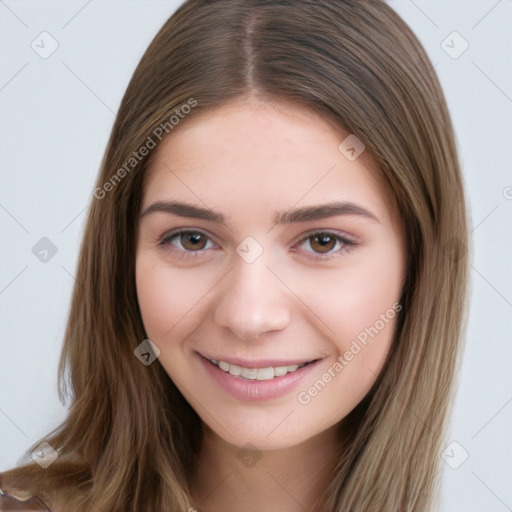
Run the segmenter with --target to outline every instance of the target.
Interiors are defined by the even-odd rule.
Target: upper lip
[[[249,360],[239,358],[230,356],[229,357],[208,355],[200,353],[201,356],[209,360],[222,361],[232,364],[248,368],[258,368],[275,367],[297,365],[315,361],[320,358],[299,358],[283,360],[271,359]]]

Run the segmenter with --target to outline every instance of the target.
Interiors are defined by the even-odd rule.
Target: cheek
[[[402,255],[392,246],[364,253],[351,261],[350,265],[333,271],[311,273],[307,275],[302,274],[297,282],[301,288],[305,303],[315,312],[325,325],[323,330],[328,338],[336,340],[341,349],[344,343],[355,337],[366,328],[374,325],[399,299],[401,290],[404,268]],[[384,330],[379,321],[380,330]],[[387,327],[391,322],[385,322]]]
[[[375,339],[379,341],[380,346],[387,345],[391,338],[396,310],[393,306],[399,299],[401,283],[401,273],[392,268],[386,268],[380,263],[371,262],[349,275],[340,277],[339,285],[351,291],[344,295],[338,303],[337,314],[332,307],[330,313],[335,323],[335,331],[341,333],[340,346],[345,350],[351,349],[347,344],[348,340],[358,340],[363,347],[369,339]],[[384,348],[379,350],[375,343],[372,347],[363,351],[365,358],[372,356],[385,356]]]
[[[175,336],[177,332],[185,321],[194,316],[194,311],[201,306],[201,300],[206,294],[208,289],[207,282],[191,270],[187,271],[172,269],[159,262],[153,262],[149,259],[137,259],[136,270],[136,283],[138,300],[146,333],[150,339],[160,346]]]
[[[309,276],[303,284],[304,301],[317,316],[310,315],[310,319],[331,343],[335,350],[327,365],[313,378],[330,382],[326,386],[343,401],[347,412],[361,400],[374,383],[390,348],[396,319],[400,314],[401,307],[398,303],[400,296],[404,267],[403,256],[396,245],[377,247],[355,259],[351,265],[333,272],[318,273]],[[328,400],[327,396],[339,401],[328,391],[318,403]],[[324,375],[326,370],[330,371],[331,375]],[[320,382],[318,388],[323,389]]]

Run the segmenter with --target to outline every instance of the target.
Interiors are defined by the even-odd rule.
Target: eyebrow
[[[329,202],[329,203],[300,208],[278,213],[274,219],[274,224],[288,224],[322,219],[342,215],[346,215],[363,217],[375,222],[379,222],[377,216],[370,211],[357,204],[350,202]],[[221,224],[226,224],[224,215],[209,209],[178,201],[157,201],[144,210],[140,216],[141,219],[150,214],[157,212],[162,212],[177,215],[183,217],[193,218],[215,222]]]

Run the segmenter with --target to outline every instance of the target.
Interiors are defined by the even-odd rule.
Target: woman
[[[120,106],[89,211],[60,368],[63,395],[69,390],[72,399],[67,420],[31,453],[33,461],[1,475],[1,510],[19,506],[36,510],[155,511],[217,510],[428,511],[435,499],[440,448],[456,370],[466,308],[468,234],[463,189],[451,123],[439,83],[422,46],[396,13],[381,0],[347,1],[190,0],[162,27],[137,67]]]

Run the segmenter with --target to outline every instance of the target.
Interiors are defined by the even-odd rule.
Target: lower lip
[[[274,399],[289,393],[293,388],[297,386],[299,381],[309,375],[321,360],[318,360],[288,374],[265,381],[251,380],[240,377],[234,376],[222,370],[198,354],[200,360],[207,372],[219,385],[224,390],[237,399],[247,401],[261,401]]]

